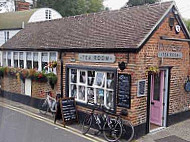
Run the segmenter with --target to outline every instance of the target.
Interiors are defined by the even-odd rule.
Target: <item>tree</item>
[[[151,4],[159,1],[161,0],[129,0],[126,4],[126,6],[130,6],[128,7],[134,6],[147,4]]]
[[[190,33],[190,20],[184,20],[187,28]]]
[[[39,8],[43,7],[47,7],[52,8],[58,11],[63,17],[66,16],[71,16],[83,14],[88,13],[92,13],[101,11],[105,9],[103,5],[103,0],[38,0],[37,3],[37,7]]]

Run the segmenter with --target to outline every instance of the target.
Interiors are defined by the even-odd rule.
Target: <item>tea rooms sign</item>
[[[79,54],[78,59],[80,60],[78,61],[87,62],[91,62],[106,63],[114,63],[115,61],[115,55],[113,54]]]
[[[181,59],[183,56],[182,51],[181,53],[182,46],[176,45],[168,45],[160,43],[158,43],[158,57],[161,58],[170,58]]]

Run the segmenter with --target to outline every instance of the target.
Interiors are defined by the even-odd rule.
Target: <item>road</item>
[[[39,120],[35,118],[29,116],[7,108],[0,106],[0,142],[87,142],[92,141],[94,140],[87,139],[82,135],[80,136],[73,133],[67,131],[58,126],[51,124],[49,124],[42,120]]]

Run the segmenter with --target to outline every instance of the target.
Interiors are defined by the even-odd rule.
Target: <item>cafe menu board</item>
[[[119,74],[118,77],[118,106],[121,107],[130,108],[131,102],[131,95],[130,91],[131,87],[131,75],[127,74]]]
[[[77,121],[78,117],[77,116],[76,105],[75,100],[72,96],[71,98],[65,98],[61,100],[61,109],[63,122],[64,126],[66,122]]]

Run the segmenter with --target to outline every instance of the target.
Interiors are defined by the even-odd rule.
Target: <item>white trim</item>
[[[158,127],[158,128],[150,130],[151,135],[152,134],[162,130],[166,128],[164,127]]]
[[[1,64],[0,65],[3,66],[3,53],[4,52],[0,51],[1,57]]]
[[[167,110],[168,104],[167,105],[168,101],[167,103],[168,97],[168,79],[169,71],[167,68],[164,73],[165,74],[164,77],[164,84],[165,82],[164,87],[165,89],[163,101],[165,105],[164,106],[163,111],[163,115],[164,119],[163,122],[163,126],[166,127],[167,114]]]
[[[23,52],[24,65],[24,69],[28,68],[27,67],[26,62],[26,52]]]
[[[11,67],[14,67],[14,52],[11,52]]]
[[[38,71],[41,71],[42,69],[42,59],[41,61],[42,56],[41,58],[42,52],[39,52],[38,55],[38,62],[39,64]]]
[[[137,47],[139,48],[146,40],[151,34],[154,30],[155,28],[156,30],[156,28],[161,22],[169,12],[174,5],[175,7],[175,3],[173,2],[166,12],[164,14],[160,19],[150,31],[149,33],[145,35],[144,39],[142,40],[141,41],[138,45]],[[162,5],[162,4],[161,3],[161,5]]]

